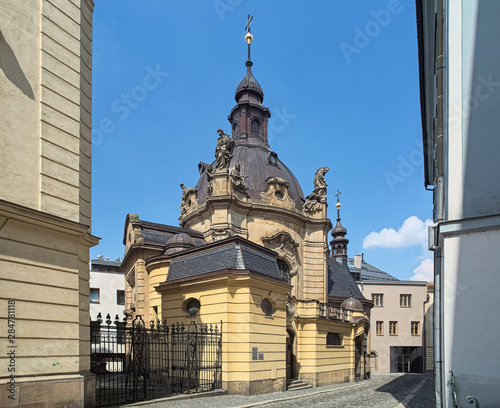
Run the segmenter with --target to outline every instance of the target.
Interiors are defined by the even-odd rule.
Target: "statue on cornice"
[[[233,155],[232,154],[234,147],[234,141],[226,134],[220,128],[216,131],[219,135],[215,152],[216,164],[216,169],[219,170],[227,169],[229,165],[231,159]]]
[[[305,202],[302,207],[303,211],[309,212],[313,212],[321,210],[323,203],[326,199],[327,190],[326,188],[328,184],[324,178],[329,169],[328,167],[323,167],[318,169],[316,173],[313,181],[314,185],[314,189],[306,198]]]
[[[240,164],[236,162],[235,168],[230,172],[230,176],[231,184],[234,190],[241,192],[243,194],[248,197],[249,195],[246,189],[246,185],[245,181],[248,176],[246,175],[242,175],[240,169]]]
[[[329,171],[329,167],[320,167],[322,168],[318,169],[316,173],[313,181],[314,185],[314,192],[318,194],[319,196],[324,197],[326,196],[326,188],[328,184],[325,180],[324,175]]]
[[[194,196],[196,193],[196,191],[194,187],[186,188],[184,184],[181,183],[180,185],[182,189],[182,199],[180,207],[181,213],[181,217],[187,213],[191,208],[194,202]]]
[[[205,169],[207,181],[208,182],[207,189],[207,195],[209,196],[212,194],[213,190],[213,186],[214,172],[212,166],[209,164],[208,164]]]

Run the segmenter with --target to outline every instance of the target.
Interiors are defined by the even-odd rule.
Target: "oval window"
[[[195,316],[199,311],[201,307],[199,300],[194,298],[192,298],[188,300],[185,307],[186,312],[192,316]]]
[[[272,304],[271,303],[268,299],[263,299],[261,303],[261,308],[265,315],[266,316],[270,316],[274,313],[274,309]]]

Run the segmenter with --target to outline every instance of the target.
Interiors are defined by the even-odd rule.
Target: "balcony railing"
[[[315,300],[306,301],[302,301],[298,300],[296,307],[297,311],[297,316],[303,318],[324,318],[332,320],[342,321],[349,322],[352,320],[352,312],[339,307],[336,307],[330,304],[320,302]]]

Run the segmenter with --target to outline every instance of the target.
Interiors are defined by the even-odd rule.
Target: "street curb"
[[[262,401],[250,404],[238,406],[233,408],[249,408],[267,404],[272,403],[278,402],[298,399],[326,393],[341,390],[352,388],[366,384],[366,382],[357,383],[345,386],[324,390],[314,392],[306,393],[302,395],[295,396],[275,399],[271,400]]]

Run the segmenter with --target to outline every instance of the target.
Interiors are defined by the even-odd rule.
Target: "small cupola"
[[[340,256],[347,257],[347,245],[350,241],[345,237],[347,233],[346,228],[341,224],[340,211],[341,203],[340,205],[339,197],[341,193],[338,189],[336,194],[337,200],[336,206],[337,210],[337,222],[334,228],[332,229],[331,234],[333,238],[330,242],[332,249],[332,257],[336,257]]]

